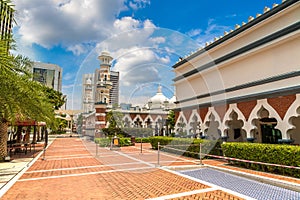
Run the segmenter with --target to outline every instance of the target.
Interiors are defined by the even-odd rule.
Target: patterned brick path
[[[91,142],[72,137],[73,138],[56,138],[46,151],[45,156],[41,156],[20,178],[2,197],[2,199],[18,199],[29,200],[41,199],[45,200],[58,199],[142,199],[243,199],[243,195],[197,180],[188,178],[171,171],[156,167],[157,163],[157,154],[144,146],[145,150],[141,153],[138,146],[134,147],[124,148],[118,151],[113,151],[103,148],[97,148],[95,144]],[[177,157],[170,155],[162,155],[160,161],[161,165],[172,165],[195,164],[195,160]]]

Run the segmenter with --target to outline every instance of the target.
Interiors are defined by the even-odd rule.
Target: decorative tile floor
[[[180,171],[180,173],[214,184],[224,188],[226,188],[253,198],[258,199],[264,200],[268,199],[273,200],[287,200],[285,199],[294,200],[300,200],[300,193],[282,188],[266,184],[256,181],[222,172],[213,169],[205,168],[201,168],[201,169],[185,171]]]

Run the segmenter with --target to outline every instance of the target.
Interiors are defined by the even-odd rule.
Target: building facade
[[[33,76],[33,80],[37,81],[57,91],[61,92],[62,90],[62,68],[57,65],[53,64],[37,62],[34,62],[32,69]]]
[[[107,113],[111,111],[119,113],[122,115],[122,123],[124,127],[153,128],[153,135],[165,135],[167,131],[166,120],[170,109],[174,108],[176,99],[175,96],[169,99],[163,95],[161,86],[158,86],[157,93],[146,102],[144,104],[144,108],[130,106],[132,104],[123,104],[119,105],[119,72],[110,71],[111,66],[111,62],[113,59],[108,52],[103,51],[98,58],[100,61],[100,68],[96,69],[94,74],[86,74],[83,76],[82,99],[82,107],[84,111],[83,116],[82,131],[82,135],[94,137],[94,136],[99,137],[100,130],[108,126],[107,117],[106,119]]]
[[[108,102],[112,105],[119,105],[119,72],[111,71],[110,76],[111,81],[112,83],[112,87],[110,91],[110,102]]]
[[[104,127],[96,125],[101,123],[99,123],[99,116],[103,116],[106,117],[108,112],[112,111],[119,118],[121,115],[121,121],[122,127],[127,128],[148,128],[152,129],[152,135],[171,135],[171,130],[168,124],[167,120],[169,112],[175,105],[176,99],[174,95],[170,100],[163,94],[161,86],[158,86],[157,93],[146,102],[145,102],[143,107],[135,106],[130,105],[132,104],[122,104],[118,107],[114,108],[110,107],[106,107],[105,110],[100,110],[105,113],[100,113],[96,108],[94,112],[85,113],[83,118],[82,131],[82,135],[95,137],[100,137],[99,132],[100,134],[100,129]],[[105,123],[105,127],[108,127],[110,123],[101,118],[102,119],[101,124]]]
[[[278,5],[274,4],[272,8],[265,7],[262,14],[258,14],[254,17],[250,16],[247,23],[235,26],[235,30],[229,32],[209,43],[203,48],[180,60],[173,66],[175,74],[174,83],[176,89],[177,105],[175,110],[176,120],[176,132],[197,133],[207,138],[222,138],[228,141],[251,141],[265,143],[289,143],[300,144],[300,64],[299,60],[300,54],[300,3],[296,0],[287,0]]]

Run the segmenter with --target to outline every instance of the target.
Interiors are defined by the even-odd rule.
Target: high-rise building
[[[83,77],[82,84],[83,82],[82,93],[82,108],[85,113],[88,113],[93,111],[94,109],[94,105],[95,91],[94,82],[95,84],[94,74],[84,74]]]
[[[108,102],[112,105],[119,105],[119,72],[111,71],[110,74],[110,79],[113,85],[112,84],[112,89],[110,91],[110,102]]]
[[[33,80],[37,81],[49,87],[55,89],[53,90],[60,91],[61,93],[62,87],[62,68],[57,65],[53,64],[37,62],[34,62],[32,69],[33,76]]]

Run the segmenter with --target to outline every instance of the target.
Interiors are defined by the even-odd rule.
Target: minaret
[[[96,119],[96,130],[98,130],[102,128],[105,128],[106,122],[106,109],[109,103],[110,94],[110,90],[112,87],[112,83],[110,79],[110,74],[111,62],[113,59],[107,51],[103,51],[100,56],[98,56],[99,61],[100,59],[100,69],[96,69],[95,74],[96,92],[95,99]]]

